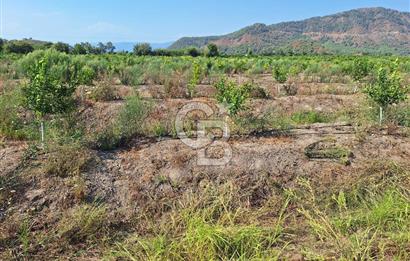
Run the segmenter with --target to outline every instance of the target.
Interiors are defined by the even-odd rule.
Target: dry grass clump
[[[63,177],[61,178],[72,176],[79,176],[82,172],[86,170],[88,166],[91,162],[93,158],[91,153],[86,149],[79,146],[71,145],[66,145],[62,146],[58,146],[51,151],[50,154],[44,164],[44,172],[48,175]]]

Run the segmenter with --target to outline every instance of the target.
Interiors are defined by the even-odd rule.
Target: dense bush
[[[135,55],[141,56],[146,55],[150,55],[152,53],[152,49],[150,45],[147,43],[143,43],[135,45],[133,51]]]
[[[206,54],[207,57],[214,57],[219,56],[219,53],[217,45],[210,43],[212,44],[208,44]]]
[[[30,43],[23,41],[9,41],[5,46],[5,51],[9,53],[15,53],[22,54],[26,54],[31,52],[34,51],[34,47]]]
[[[359,81],[368,76],[372,69],[373,69],[371,64],[370,63],[367,59],[360,58],[356,58],[351,66],[349,73],[355,81]]]

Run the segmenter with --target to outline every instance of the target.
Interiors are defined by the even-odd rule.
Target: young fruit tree
[[[195,93],[195,90],[198,84],[200,84],[201,80],[201,74],[202,72],[200,64],[196,62],[194,62],[192,66],[192,71],[189,82],[187,86],[190,98],[194,98],[193,97]]]
[[[276,81],[282,85],[286,83],[288,79],[288,73],[285,67],[283,66],[275,66],[273,69],[273,76]],[[280,87],[282,86],[278,85],[277,88],[277,92],[279,96],[281,92],[281,91]]]
[[[77,85],[77,70],[76,66],[72,67],[70,65],[63,77],[52,74],[50,70],[50,64],[47,58],[43,58],[31,67],[28,74],[29,81],[28,84],[23,87],[23,92],[25,103],[25,107],[33,111],[40,122],[41,141],[44,146],[44,117],[48,114],[64,113],[73,108],[74,104],[73,94]]]
[[[244,108],[245,103],[249,96],[251,89],[251,85],[247,84],[239,85],[232,81],[227,80],[223,77],[215,86],[217,90],[217,94],[216,97],[218,102],[226,106],[228,110],[231,115],[236,115],[240,110]]]
[[[398,62],[397,59],[389,73],[383,66],[378,69],[377,76],[375,82],[367,86],[364,91],[368,96],[372,100],[378,104],[379,108],[379,123],[381,126],[383,119],[383,113],[390,105],[399,103],[407,99],[407,88],[402,84],[402,80],[398,70]]]

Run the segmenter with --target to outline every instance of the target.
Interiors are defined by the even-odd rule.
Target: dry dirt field
[[[410,156],[410,141],[407,129],[395,126],[367,127],[347,120],[342,112],[365,105],[364,94],[356,93],[353,85],[344,83],[318,84],[298,82],[298,93],[294,96],[278,94],[279,88],[270,75],[263,75],[255,80],[268,96],[263,98],[253,97],[247,102],[246,113],[239,117],[259,120],[255,125],[237,124],[233,118],[229,123],[231,134],[228,142],[233,156],[225,166],[199,166],[197,151],[185,144],[167,129],[172,124],[179,110],[187,103],[198,102],[216,108],[215,89],[212,85],[199,85],[194,99],[179,97],[168,98],[162,85],[144,85],[137,88],[140,97],[150,102],[151,110],[147,118],[151,124],[162,123],[152,135],[138,136],[124,142],[115,150],[88,149],[72,147],[42,151],[26,142],[5,140],[0,143],[0,252],[3,259],[47,259],[51,258],[106,259],[213,259],[215,253],[229,259],[244,259],[275,258],[291,260],[374,257],[409,257],[408,230],[394,238],[388,236],[394,229],[383,223],[380,231],[373,231],[379,221],[369,220],[360,215],[366,210],[376,218],[383,218],[382,204],[394,204],[386,215],[401,215],[408,229],[408,210],[399,209],[407,203],[397,205],[385,199],[386,194],[396,200],[404,200],[395,192],[397,187],[409,185]],[[78,111],[78,118],[85,127],[87,135],[96,134],[114,122],[125,102],[125,98],[133,93],[133,88],[121,85],[112,85],[119,97],[116,101],[96,102],[84,100]],[[265,115],[279,118],[309,111],[327,115],[335,115],[330,122],[317,123],[301,122],[297,125],[276,128],[263,121]],[[216,149],[207,151],[210,157],[218,158],[221,152]],[[245,76],[232,76],[239,81],[246,81]],[[386,237],[379,242],[374,239],[380,237]],[[200,255],[194,251],[203,251]]]

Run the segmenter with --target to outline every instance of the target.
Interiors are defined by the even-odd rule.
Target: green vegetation
[[[407,99],[408,88],[403,85],[402,80],[399,74],[398,69],[398,61],[398,60],[394,63],[390,73],[383,67],[379,67],[377,74],[377,78],[375,82],[367,87],[364,91],[369,97],[371,99],[378,105],[380,109],[379,120],[381,125],[383,118],[383,113],[387,108],[389,106],[403,101]]]
[[[150,55],[152,53],[152,49],[150,45],[147,43],[141,43],[143,44],[139,44],[135,45],[133,51],[135,55],[141,56],[146,55]]]
[[[218,92],[217,97],[218,102],[226,106],[230,114],[234,115],[238,113],[242,109],[244,108],[246,100],[248,99],[251,88],[250,84],[245,84],[238,86],[235,82],[226,80],[227,79],[221,79],[215,86]]]
[[[198,84],[200,83],[201,77],[201,73],[202,73],[200,65],[198,63],[194,63],[192,66],[192,73],[191,78],[187,86],[190,98],[191,97],[193,97],[195,93],[195,89]]]
[[[112,150],[117,148],[121,145],[133,138],[134,136],[143,134],[144,128],[144,121],[147,116],[150,109],[149,102],[143,101],[139,96],[135,95],[128,98],[124,106],[120,112],[118,118],[110,125],[105,128],[94,137],[92,139],[93,146],[99,149],[104,150]]]
[[[58,229],[59,237],[63,239],[69,243],[78,243],[83,242],[88,240],[92,240],[99,236],[104,234],[104,228],[108,222],[107,217],[107,209],[102,205],[95,203],[91,205],[81,205],[73,209],[71,213],[67,213],[60,222]]]
[[[173,43],[171,49],[182,49],[192,46],[199,48],[204,48],[211,43],[217,43],[221,53],[229,55],[248,55],[252,53],[259,55],[307,55],[312,54],[325,55],[329,54],[338,55],[368,54],[377,55],[410,55],[406,32],[409,28],[409,17],[408,12],[401,12],[384,8],[362,8],[323,17],[315,17],[299,21],[286,22],[270,25],[258,23],[251,25],[229,34],[218,36],[192,37],[184,37]],[[382,35],[393,30],[401,33],[387,41]],[[319,31],[321,37],[315,37]],[[377,32],[372,28],[379,28]],[[251,39],[246,41],[243,39]]]
[[[287,69],[281,66],[275,66],[273,70],[273,75],[275,79],[278,83],[285,83],[288,79],[288,74]]]
[[[161,219],[153,221],[147,217],[141,218],[153,227],[151,232],[144,235],[136,234],[116,243],[106,255],[109,260],[121,258],[132,260],[146,259],[199,260],[219,259],[224,260],[233,259],[238,260],[291,258],[282,254],[293,249],[298,241],[303,238],[298,247],[307,259],[324,259],[329,258],[350,260],[355,259],[379,259],[387,255],[399,259],[408,259],[407,247],[409,242],[408,231],[410,216],[408,212],[410,201],[408,188],[408,174],[400,167],[391,162],[373,162],[357,177],[346,184],[338,183],[331,186],[320,186],[316,188],[308,179],[299,179],[294,189],[290,190],[273,189],[271,196],[261,206],[250,209],[242,206],[246,200],[246,192],[240,190],[231,183],[214,187],[207,187],[196,196],[189,194]],[[384,178],[387,172],[395,174]]]
[[[410,204],[409,192],[405,184],[408,184],[408,172],[391,162],[375,162],[359,179],[355,180],[356,184],[344,184],[345,189],[341,189],[326,199],[313,189],[311,183],[304,181],[300,182],[306,195],[300,194],[301,199],[305,201],[304,206],[299,209],[300,213],[305,217],[310,227],[310,231],[316,235],[319,240],[334,249],[330,254],[342,259],[377,259],[382,258],[388,253],[398,259],[407,259],[409,255],[407,247],[409,242],[409,235],[408,230],[410,218],[408,211]],[[324,256],[309,250],[312,259],[323,258]],[[326,207],[324,202],[320,203],[321,199],[331,204]],[[393,172],[392,176],[386,177],[387,172]],[[377,179],[385,176],[386,179]]]
[[[359,82],[363,79],[370,74],[371,70],[373,69],[372,66],[367,59],[360,58],[356,58],[350,68],[348,68],[350,75],[351,75],[353,80]]]
[[[24,129],[24,123],[22,119],[21,120],[18,114],[19,112],[19,107],[22,103],[22,96],[20,90],[16,89],[16,90],[6,92],[0,96],[0,131],[1,135],[15,139],[22,139],[26,138],[26,133]]]
[[[41,122],[41,141],[44,142],[44,116],[48,114],[64,113],[72,109],[74,103],[73,94],[75,90],[77,82],[76,81],[77,73],[76,68],[68,68],[66,75],[66,79],[63,80],[52,74],[50,68],[48,57],[45,57],[45,59],[41,60],[31,68],[29,70],[29,84],[23,87],[24,104],[27,108],[33,111]]]
[[[360,147],[364,139],[379,136],[387,140],[398,140],[397,144],[382,144],[397,149],[406,138],[410,120],[407,85],[410,81],[410,57],[394,57],[308,56],[225,57],[209,55],[203,50],[192,49],[178,57],[137,54],[113,54],[109,44],[99,45],[106,53],[97,55],[88,44],[78,44],[75,52],[67,45],[59,43],[46,50],[36,50],[28,54],[3,54],[0,64],[1,79],[5,83],[0,86],[0,145],[3,155],[9,157],[9,143],[17,143],[16,167],[7,165],[0,178],[0,209],[8,211],[0,233],[0,259],[48,259],[53,258],[125,260],[269,260],[302,258],[316,260],[409,259],[410,199],[408,167],[385,161],[355,161],[353,143]],[[271,143],[287,144],[294,141],[292,135],[296,132],[298,145],[305,147],[289,152],[289,161],[283,162],[285,172],[263,171],[250,167],[246,170],[219,175],[217,168],[210,177],[194,168],[195,155],[172,139],[177,136],[174,129],[175,114],[187,101],[188,96],[195,101],[204,101],[214,108],[220,103],[226,105],[231,116],[230,129],[240,139],[250,137],[266,148]],[[385,107],[387,121],[383,128],[373,128],[377,123],[374,107],[364,102],[363,92],[350,92],[357,82],[369,85],[363,91],[378,104]],[[329,127],[355,139],[342,144],[337,140],[324,138]],[[47,145],[41,150],[37,142],[39,120],[47,124]],[[184,126],[189,136],[195,138],[195,122],[203,116],[194,111]],[[313,176],[296,173],[292,167],[299,168],[325,166],[325,171]],[[179,157],[171,158],[161,153],[167,144],[174,144]],[[289,97],[275,94],[276,82],[288,84],[282,86]],[[142,160],[144,166],[133,169],[132,160]],[[180,176],[167,173],[179,170],[189,172]],[[249,167],[263,163],[249,159]],[[319,133],[305,139],[303,135],[314,132]],[[158,150],[149,156],[151,146]],[[266,149],[267,154],[277,154]]]
[[[209,57],[215,57],[219,55],[218,47],[214,44],[208,44],[206,52],[206,56]]]

